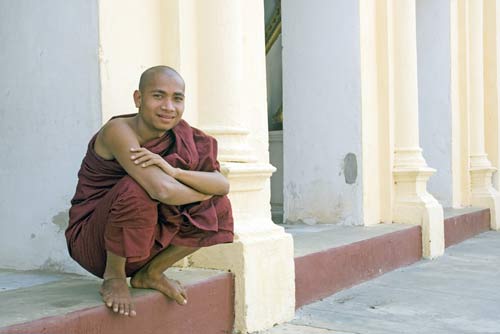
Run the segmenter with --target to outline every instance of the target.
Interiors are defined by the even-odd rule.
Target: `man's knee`
[[[124,224],[138,226],[149,225],[153,225],[157,223],[158,209],[158,202],[152,199],[148,194],[134,179],[129,176],[125,176],[115,187],[117,187],[115,196],[110,210],[108,219],[111,224],[116,225]]]
[[[133,262],[140,261],[149,257],[152,248],[154,244],[156,227],[158,220],[158,202],[150,198],[146,191],[134,180],[130,176],[125,176],[116,186],[117,188],[113,189],[114,193],[113,199],[107,219],[104,236],[105,249],[119,256],[127,258],[127,262]]]

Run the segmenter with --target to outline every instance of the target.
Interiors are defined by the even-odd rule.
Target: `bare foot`
[[[111,278],[109,279],[104,279],[101,287],[99,291],[106,306],[110,308],[114,312],[122,315],[134,317],[136,313],[128,287],[127,282],[125,278]]]
[[[168,278],[162,274],[157,277],[150,275],[145,270],[141,270],[132,277],[130,282],[132,287],[137,288],[147,288],[154,289],[162,293],[170,298],[175,300],[179,305],[183,305],[187,304],[187,295],[185,290],[179,282]]]

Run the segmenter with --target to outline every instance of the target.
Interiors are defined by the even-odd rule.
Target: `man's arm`
[[[225,177],[217,171],[211,172],[196,171],[184,170],[179,168],[175,168],[175,172],[172,176],[177,180],[186,185],[198,191],[206,194],[215,195],[224,195],[228,194],[229,190],[229,183]]]
[[[109,122],[102,129],[97,139],[104,148],[109,151],[130,176],[140,184],[152,198],[169,205],[181,205],[205,200],[211,197],[211,196],[195,190],[181,183],[165,173],[155,165],[150,168],[143,168],[133,162],[130,158],[130,148],[139,147],[140,145],[134,132],[126,123],[117,120]]]
[[[211,172],[185,170],[171,166],[164,158],[151,152],[145,148],[130,149],[131,153],[130,159],[134,161],[134,164],[139,165],[144,168],[151,166],[157,166],[167,174],[182,183],[202,193],[213,195],[226,195],[229,191],[229,183],[226,178],[217,171]]]

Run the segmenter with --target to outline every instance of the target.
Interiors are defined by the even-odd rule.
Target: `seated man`
[[[133,97],[139,113],[114,117],[92,138],[78,174],[79,180],[70,211],[70,220],[66,235],[70,254],[82,267],[103,280],[100,292],[105,304],[117,313],[132,316],[136,314],[128,288],[126,277],[131,277],[131,287],[156,289],[181,304],[187,304],[186,293],[179,283],[164,276],[165,270],[200,247],[233,241],[233,221],[230,203],[226,195],[229,190],[228,181],[219,172],[216,140],[181,120],[184,110],[184,81],[176,71],[166,66],[158,66],[146,70],[140,78],[139,89],[135,91]]]

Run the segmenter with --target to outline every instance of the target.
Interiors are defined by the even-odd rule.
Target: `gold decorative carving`
[[[275,8],[272,15],[270,19],[266,25],[265,33],[266,47],[266,54],[267,54],[281,33],[281,0],[277,0],[276,3]]]

